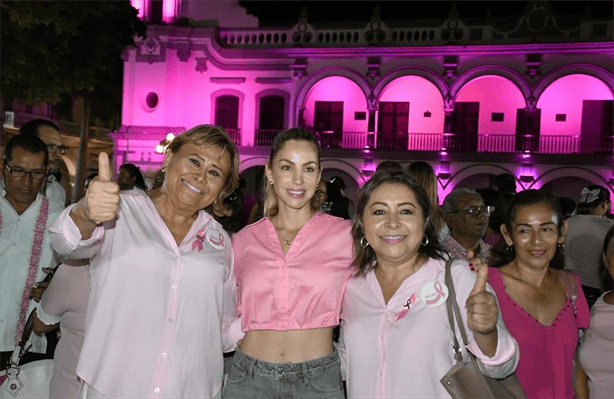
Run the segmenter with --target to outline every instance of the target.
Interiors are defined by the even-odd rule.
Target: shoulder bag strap
[[[449,291],[449,296],[446,302],[448,317],[452,331],[454,342],[453,348],[455,357],[458,362],[462,361],[462,354],[460,346],[456,336],[455,325],[454,319],[456,319],[460,331],[464,346],[468,346],[467,337],[464,328],[464,324],[462,320],[456,299],[456,295],[451,274],[451,268],[454,258],[450,258],[446,263],[445,268],[445,283]]]
[[[574,312],[574,315],[577,315],[576,300],[577,302],[577,287],[575,275],[572,271],[568,270],[561,270],[566,293],[568,298],[571,298],[571,300]]]

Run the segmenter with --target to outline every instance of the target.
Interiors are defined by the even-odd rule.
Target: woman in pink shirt
[[[360,191],[356,218],[353,228],[357,273],[350,281],[343,302],[339,348],[346,377],[349,398],[450,398],[440,380],[456,363],[453,350],[453,335],[445,303],[449,298],[445,278],[445,261],[433,221],[431,206],[425,191],[406,171],[383,170],[373,175]],[[451,270],[457,300],[469,342],[468,349],[474,354],[483,373],[495,378],[502,378],[512,373],[518,361],[516,344],[498,315],[497,301],[486,281],[486,268],[481,269],[479,276],[472,272],[466,260],[458,260],[452,265]]]
[[[489,283],[496,292],[505,324],[519,344],[520,359],[516,374],[528,398],[544,398],[570,399],[575,396],[572,381],[573,361],[578,343],[578,330],[589,326],[588,305],[581,288],[580,279],[572,272],[553,269],[550,265],[558,246],[564,242],[568,224],[563,219],[559,203],[556,198],[545,192],[537,190],[525,190],[513,196],[506,209],[504,223],[500,228],[507,246],[496,252],[496,264],[501,266],[488,269]]]
[[[146,194],[141,190],[131,190],[120,193],[119,186],[112,181],[108,158],[104,153],[99,156],[99,176],[93,179],[84,199],[66,209],[51,228],[52,244],[58,253],[78,258],[90,258],[91,284],[84,341],[76,373],[83,382],[80,398],[220,398],[223,375],[223,349],[232,350],[232,346],[224,345],[225,333],[235,319],[236,284],[234,279],[233,254],[229,236],[204,208],[220,211],[225,197],[235,189],[238,181],[238,153],[223,129],[202,124],[176,137],[167,149],[160,173],[163,177],[163,186]]]
[[[281,133],[275,138],[266,170],[265,217],[234,235],[235,269],[238,293],[238,311],[241,315],[241,325],[245,335],[237,348],[224,390],[224,399],[264,398],[344,398],[337,353],[332,342],[333,329],[338,323],[342,296],[352,271],[352,242],[349,221],[319,212],[313,205],[312,200],[321,176],[320,151],[317,140],[311,133],[300,129],[291,129]]]

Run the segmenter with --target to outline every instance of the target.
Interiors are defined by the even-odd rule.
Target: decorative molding
[[[287,84],[292,82],[292,78],[278,77],[257,77],[255,80],[256,83],[263,84]]]
[[[191,50],[188,48],[181,48],[177,49],[177,55],[180,61],[183,62],[187,62],[189,59],[191,55]]]
[[[208,70],[207,65],[208,58],[206,57],[197,57],[196,59],[195,57],[196,63],[196,65],[195,70],[201,73],[202,73]]]
[[[367,77],[368,77],[372,80],[379,76],[380,76],[381,61],[381,57],[367,57],[367,70],[368,68]]]
[[[245,83],[246,79],[245,77],[210,77],[210,82],[217,84],[240,84]]]
[[[527,70],[526,75],[533,79],[541,74],[540,69],[542,62],[542,54],[536,53],[531,54],[527,54],[525,64],[526,62]]]
[[[293,77],[297,79],[301,79],[306,76],[307,72],[306,73],[307,67],[307,58],[301,57],[296,59],[294,63],[290,65],[291,69],[293,73]]]
[[[137,62],[147,62],[151,64],[155,62],[166,62],[166,44],[161,41],[159,37],[151,36],[146,39],[140,43],[137,53]]]
[[[447,55],[443,57],[443,63],[445,71],[443,76],[447,78],[447,79],[451,79],[458,74],[456,70],[458,66],[459,62],[459,56],[455,55]]]

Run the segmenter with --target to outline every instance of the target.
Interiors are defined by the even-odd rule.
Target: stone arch
[[[279,89],[267,89],[256,93],[255,98],[255,113],[254,117],[255,122],[254,126],[257,130],[259,126],[260,108],[260,102],[261,98],[269,96],[278,96],[284,98],[286,106],[284,112],[284,129],[289,128],[290,119],[291,95],[289,92]]]
[[[344,67],[327,67],[319,70],[303,83],[297,92],[297,94],[293,105],[296,112],[298,112],[298,108],[303,106],[304,102],[309,91],[316,83],[325,78],[333,76],[339,76],[344,77],[354,82],[360,87],[364,94],[366,99],[368,99],[372,90],[370,85],[366,78],[356,71],[352,69]],[[298,120],[298,115],[295,114],[295,125]]]
[[[373,95],[378,101],[381,94],[386,87],[395,80],[401,77],[410,75],[413,76],[419,76],[431,82],[440,92],[443,98],[447,92],[448,94],[449,88],[444,79],[430,69],[419,67],[401,67],[392,70],[379,79],[373,88]]]
[[[75,161],[68,156],[64,155],[63,154],[62,159],[62,160],[66,166],[66,167],[71,178],[72,180],[76,174],[76,165]]]
[[[597,66],[586,64],[575,64],[573,65],[567,65],[556,68],[545,75],[538,81],[533,90],[533,95],[537,100],[550,85],[560,78],[568,75],[577,74],[591,76],[600,80],[608,86],[614,98],[614,75],[612,72]]]
[[[605,176],[588,168],[578,167],[560,167],[558,168],[554,168],[547,171],[536,177],[535,181],[525,188],[538,188],[547,183],[555,179],[565,177],[575,177],[583,179],[608,188],[613,196],[614,192],[610,183]]]
[[[265,166],[268,161],[268,156],[253,156],[248,158],[240,159],[239,166],[239,173],[242,173],[243,171],[255,166]]]
[[[363,174],[357,167],[346,161],[339,159],[327,159],[323,158],[321,161],[322,169],[335,169],[340,170],[346,173],[351,176],[359,187],[363,185],[368,179],[368,176],[363,175]]]
[[[523,187],[517,176],[510,170],[500,165],[494,164],[482,164],[478,165],[471,165],[460,169],[451,175],[451,177],[446,181],[438,177],[439,183],[442,190],[439,192],[441,200],[455,188],[458,183],[471,176],[477,174],[493,174],[495,175],[505,173],[509,173],[515,177],[517,184]]]
[[[529,84],[522,75],[510,68],[501,66],[486,65],[474,68],[466,72],[457,78],[454,83],[450,87],[449,93],[454,99],[463,87],[468,83],[474,79],[482,76],[493,75],[502,77],[507,79],[516,85],[526,100],[531,94],[531,88]]]

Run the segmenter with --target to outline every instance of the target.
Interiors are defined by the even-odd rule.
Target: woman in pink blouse
[[[332,337],[333,329],[338,323],[342,296],[351,273],[352,245],[349,221],[319,212],[311,203],[321,175],[320,152],[317,140],[311,133],[300,129],[291,129],[281,133],[275,138],[266,170],[265,217],[234,235],[235,269],[238,293],[238,311],[241,315],[241,325],[245,335],[237,348],[224,390],[224,399],[264,398],[344,398],[337,353],[333,346]]]
[[[146,193],[141,190],[131,190],[120,193],[119,186],[111,180],[108,157],[102,153],[99,159],[100,175],[93,179],[84,199],[66,209],[51,228],[52,244],[58,253],[78,258],[90,258],[91,286],[83,346],[76,373],[83,382],[80,398],[220,398],[223,375],[223,353],[225,333],[235,318],[236,284],[234,279],[233,254],[229,236],[204,208],[212,207],[213,211],[221,211],[225,197],[235,189],[238,181],[238,153],[223,129],[202,124],[176,137],[167,149],[160,173],[164,182],[160,188]]]
[[[488,268],[489,282],[497,294],[504,322],[520,346],[520,359],[516,374],[528,398],[547,398],[570,399],[574,397],[572,382],[573,361],[578,343],[578,330],[589,326],[588,305],[581,288],[580,279],[571,272],[552,269],[550,265],[558,246],[564,242],[567,226],[556,198],[546,192],[535,190],[527,190],[514,195],[508,204],[505,214],[505,222],[500,228],[508,248],[496,252],[498,268]]]
[[[453,335],[445,303],[449,298],[445,278],[445,264],[443,250],[438,242],[430,203],[425,191],[406,171],[383,170],[373,175],[360,191],[353,233],[356,256],[355,265],[358,269],[355,277],[351,278],[343,302],[341,317],[341,335],[339,347],[346,377],[349,398],[450,398],[440,380],[456,364],[453,351]],[[518,359],[516,344],[498,314],[497,301],[486,281],[486,268],[482,269],[478,278],[470,269],[467,260],[458,260],[452,265],[451,270],[457,300],[469,342],[468,349],[474,354],[483,373],[495,378],[502,378],[514,372]]]
[[[580,366],[574,376],[574,386],[577,398],[603,399],[610,398],[614,392],[614,292],[610,290],[603,294],[597,301],[591,309],[591,315],[590,326],[581,339],[581,345],[578,352],[578,358]],[[603,262],[611,278],[614,278],[614,226],[607,233],[603,244],[602,257]]]

